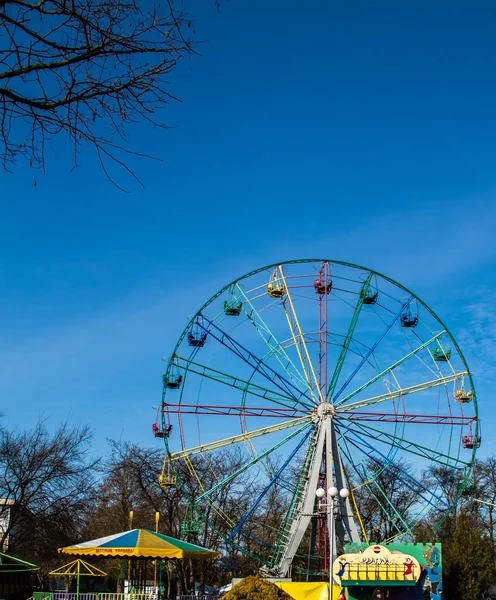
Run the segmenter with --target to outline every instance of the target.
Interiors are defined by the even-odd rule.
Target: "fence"
[[[105,593],[79,593],[79,600],[159,600],[155,594],[125,593]],[[77,594],[72,592],[35,592],[33,596],[33,600],[77,600]],[[218,596],[214,595],[178,595],[174,598],[167,599],[169,600],[218,600]]]

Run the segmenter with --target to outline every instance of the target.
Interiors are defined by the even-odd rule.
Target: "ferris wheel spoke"
[[[458,381],[468,374],[466,370],[465,372],[456,373],[446,376],[442,376],[438,379],[395,390],[369,398],[360,400],[344,405],[339,412],[341,415],[345,415],[356,410],[388,401],[393,401],[398,398],[424,391],[443,385]]]
[[[299,427],[302,429],[309,426],[313,415],[307,415],[307,416],[265,427],[256,430],[244,432],[238,435],[193,447],[188,449],[184,449],[170,454],[170,460],[174,461],[195,455],[219,449],[234,444],[248,441],[267,434],[273,433],[294,427]],[[300,432],[299,428],[296,433]]]
[[[228,539],[231,540],[237,533],[246,521],[256,509],[260,503],[270,490],[276,484],[283,472],[295,457],[298,452],[307,441],[312,432],[312,428],[308,430],[297,445],[277,471],[261,493],[230,534]]]
[[[207,366],[176,355],[174,360],[178,367],[187,371],[212,380],[216,382],[242,391],[254,396],[269,400],[271,402],[279,404],[285,407],[289,404],[301,403],[293,396],[287,395],[275,390],[270,390],[264,387],[220,371]]]
[[[447,466],[451,468],[460,469],[465,468],[469,464],[457,457],[450,456],[437,450],[423,446],[415,442],[410,441],[395,435],[389,434],[362,423],[350,423],[349,428],[360,435],[372,440],[376,443],[381,442],[390,447],[406,452],[411,455],[415,455],[445,467]]]
[[[313,408],[311,403],[311,399],[306,393],[298,389],[295,385],[269,366],[260,358],[239,343],[226,332],[217,325],[204,316],[202,317],[212,327],[208,329],[209,334],[234,354],[254,369],[262,376],[282,391],[283,393],[295,398],[297,402],[309,408]]]
[[[356,447],[361,449],[377,466],[381,472],[385,470],[393,474],[395,478],[400,481],[409,489],[432,506],[436,508],[436,504],[433,503],[433,499],[443,504],[447,507],[449,506],[445,500],[439,497],[430,489],[425,486],[416,478],[411,475],[403,468],[377,449],[377,447],[357,435],[355,440],[350,440]],[[364,445],[370,452],[363,450]]]
[[[206,491],[197,498],[196,502],[199,502],[203,500],[225,485],[229,483],[251,467],[291,440],[305,430],[311,424],[307,422],[300,427],[298,429],[279,441],[271,447],[253,458],[244,465],[231,474],[227,476],[209,490]]]
[[[232,406],[220,405],[207,405],[176,403],[168,403],[164,401],[163,408],[164,412],[170,414],[183,414],[224,416],[249,417],[291,418],[297,417],[301,412],[307,414],[307,410],[282,407],[281,408],[263,407]]]
[[[278,268],[280,277],[285,289],[285,293],[282,299],[282,304],[286,318],[300,362],[308,388],[315,404],[322,402],[321,392],[315,370],[306,345],[305,337],[302,331],[287,282],[281,264]],[[317,398],[314,392],[317,391]]]
[[[289,507],[278,531],[277,538],[271,564],[272,567],[278,565],[285,551],[292,522],[300,508],[300,504],[304,495],[305,486],[308,480],[310,468],[314,458],[316,447],[318,442],[319,432],[318,428],[314,427],[311,432],[313,434],[307,447],[303,461],[302,467],[299,472],[295,489],[289,503]]]
[[[343,342],[341,350],[327,392],[327,398],[332,398],[348,352],[364,302],[367,293],[369,289],[373,274],[370,272],[362,286],[352,317],[346,336]]]
[[[356,422],[345,426],[349,429],[376,442],[380,442],[384,443],[388,446],[413,454],[428,460],[452,468],[462,469],[470,465],[470,462],[463,461],[458,457],[454,457],[434,449],[419,444],[415,442],[380,430],[364,424],[363,422]]]
[[[352,489],[352,493],[360,487],[366,487],[371,495],[374,499],[383,515],[392,523],[398,532],[408,531],[411,535],[411,529],[408,523],[398,511],[394,504],[377,481],[377,474],[370,470],[360,457],[358,457],[363,471],[361,471],[357,468],[356,463],[353,459],[353,455],[357,452],[350,451],[349,444],[351,443],[355,450],[359,450],[361,455],[365,454],[370,460],[371,458],[360,446],[348,439],[346,439],[347,452],[343,452],[347,458],[360,479],[364,482]],[[403,529],[400,529],[399,524],[403,524]]]
[[[383,370],[357,389],[335,404],[336,407],[341,406],[349,400],[379,380],[384,378],[388,373],[392,373],[396,368],[430,345],[446,332],[444,329],[443,331],[436,335],[413,350],[390,366]],[[355,375],[358,369],[356,369],[350,380]],[[364,364],[363,359],[359,366]],[[339,393],[343,390],[345,386],[342,387]]]
[[[473,423],[473,418],[469,417],[453,415],[433,415],[419,414],[397,413],[381,413],[354,411],[348,411],[340,413],[340,419],[353,422],[379,422],[402,423],[432,424],[437,425],[452,425],[465,426]]]
[[[348,441],[367,456],[382,469],[386,469],[391,473],[409,489],[432,506],[436,508],[437,504],[433,500],[448,507],[450,506],[444,499],[436,495],[432,490],[428,488],[398,464],[392,460],[378,449],[377,445],[370,442],[357,432],[348,429],[347,437]]]
[[[378,339],[369,349],[361,361],[335,395],[334,394],[333,400],[335,404],[337,400],[362,367],[366,364],[379,345],[389,332],[393,326],[398,320],[403,311],[407,308],[413,299],[411,295],[406,302],[402,304],[400,309]]]
[[[246,294],[239,284],[236,284],[239,292],[244,299],[242,310],[248,319],[253,325],[269,349],[270,356],[274,356],[279,363],[290,378],[296,385],[302,385],[306,389],[307,383],[298,370],[283,346],[278,340]],[[249,312],[245,307],[246,303],[250,308]]]
[[[233,540],[228,539],[223,531],[213,523],[207,519],[200,513],[201,517],[211,530],[218,536],[219,540],[223,540],[223,542],[230,547],[238,550],[242,554],[265,564],[268,564],[268,560],[264,559],[263,558],[247,549],[245,545],[238,543]],[[273,548],[270,545],[259,539],[254,536],[246,535],[244,537],[256,540],[260,544],[270,550]]]

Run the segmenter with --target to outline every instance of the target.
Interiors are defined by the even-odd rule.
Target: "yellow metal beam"
[[[454,374],[442,377],[438,379],[426,382],[405,388],[399,389],[370,398],[357,401],[340,407],[339,412],[345,412],[362,408],[398,398],[407,395],[427,390],[440,385],[444,385],[460,379],[468,374],[465,370],[464,372]]]
[[[478,502],[484,504],[494,507],[496,507],[496,504],[486,501],[479,499],[474,499],[474,502]]]
[[[49,572],[49,575],[66,575],[95,576],[106,576],[107,573],[81,559],[77,559],[73,561],[54,570]]]
[[[227,438],[204,444],[191,448],[172,453],[169,458],[174,461],[191,456],[218,449],[226,446],[253,439],[260,436],[298,426],[303,424],[306,420],[310,420],[316,416],[312,413],[305,416],[255,430],[246,432]]]
[[[282,300],[282,303],[291,333],[295,345],[308,387],[313,397],[314,401],[321,403],[323,400],[321,392],[312,362],[306,346],[305,339],[300,326],[291,296],[284,274],[283,268],[280,264],[278,268],[280,276],[285,288],[285,295]],[[318,399],[315,396],[315,390],[317,391]],[[288,312],[287,305],[290,307]]]
[[[226,521],[229,526],[234,527],[235,523],[228,515],[209,498],[208,501],[213,511]],[[197,483],[202,494],[206,491],[189,457],[190,456],[185,457],[185,462],[190,473],[193,478],[196,479]],[[210,469],[210,463],[209,466]]]

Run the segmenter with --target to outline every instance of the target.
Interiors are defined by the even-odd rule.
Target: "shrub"
[[[234,586],[223,598],[223,600],[293,600],[293,598],[273,583],[255,576],[249,576]]]

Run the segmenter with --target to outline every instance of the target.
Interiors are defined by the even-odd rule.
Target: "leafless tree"
[[[164,127],[162,110],[174,96],[170,92],[166,78],[180,58],[193,52],[191,41],[187,34],[192,26],[189,17],[169,0],[141,6],[136,0],[0,0],[0,160],[7,171],[22,156],[27,158],[32,166],[44,168],[47,141],[64,131],[71,140],[74,166],[78,166],[80,151],[84,144],[94,149],[107,176],[117,185],[109,170],[110,164],[116,164],[137,179],[125,160],[130,155],[146,155],[128,148],[128,124],[144,120],[154,126]]]
[[[160,512],[159,532],[178,538],[187,538],[189,542],[216,549],[225,548],[224,539],[230,532],[234,524],[239,522],[261,490],[256,475],[243,473],[224,485],[219,486],[198,508],[201,512],[199,530],[193,534],[182,531],[182,523],[193,515],[188,512],[192,502],[205,490],[214,488],[218,482],[239,469],[246,461],[246,456],[239,448],[220,449],[211,461],[199,456],[191,457],[189,468],[185,461],[178,461],[175,467],[180,482],[177,487],[162,490],[157,480],[163,464],[163,449],[145,448],[133,443],[111,441],[111,454],[104,464],[103,477],[98,490],[98,500],[87,523],[85,535],[89,537],[97,537],[127,529],[129,512],[133,510],[133,527],[153,528],[155,512]],[[267,532],[261,530],[271,526],[277,531],[280,500],[270,497],[260,508],[257,519],[245,530],[245,537],[235,540],[239,547],[233,548],[229,558],[235,559],[236,566],[232,568],[231,576],[257,570],[259,565],[240,551],[241,546],[250,551],[250,536],[266,538]],[[182,561],[169,565],[168,581],[178,585],[181,591],[191,590],[194,579],[210,584],[218,582],[217,560],[194,563]],[[238,572],[238,559],[243,568],[243,572]],[[190,471],[194,465],[195,477]]]
[[[367,471],[371,481],[370,485],[360,487],[356,490],[355,495],[363,524],[371,541],[377,543],[387,540],[395,535],[403,526],[403,520],[408,521],[410,509],[421,489],[414,489],[412,482],[413,478],[406,480],[403,474],[414,475],[414,467],[403,459],[399,459],[396,463],[387,463],[381,464],[376,460],[368,459],[366,463]]]
[[[33,430],[23,431],[17,429],[9,430],[0,425],[0,497],[7,502],[0,506],[0,519],[9,510],[9,519],[3,519],[5,526],[0,533],[0,548],[8,536],[11,549],[43,566],[43,562],[57,554],[57,548],[77,540],[80,536],[86,512],[91,505],[97,461],[88,456],[91,433],[89,427],[71,428],[65,423],[52,433],[45,422],[40,421]]]

